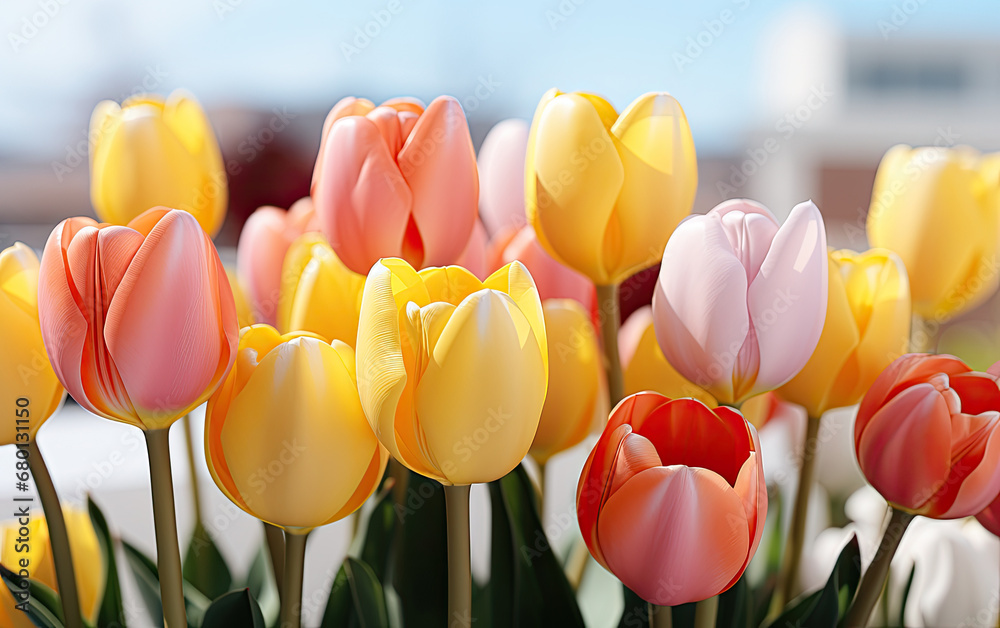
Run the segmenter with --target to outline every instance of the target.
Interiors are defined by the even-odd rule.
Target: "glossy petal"
[[[509,119],[496,124],[486,136],[481,145],[478,157],[478,164],[480,187],[479,208],[483,223],[490,234],[496,234],[507,229],[519,229],[527,224],[524,190],[525,162],[530,125],[519,119]]]

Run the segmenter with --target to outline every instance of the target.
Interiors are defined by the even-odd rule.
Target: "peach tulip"
[[[481,280],[485,280],[491,272],[488,263],[488,254],[489,238],[483,223],[477,220],[466,247],[455,264],[465,268]]]
[[[285,256],[293,241],[305,232],[319,230],[312,201],[308,196],[295,202],[287,211],[271,206],[260,207],[248,218],[241,232],[237,248],[237,263],[238,273],[246,288],[253,308],[255,320],[274,325],[276,320],[282,275],[282,267]]]
[[[527,224],[524,190],[525,162],[529,132],[529,125],[521,119],[508,119],[498,123],[488,132],[481,145],[478,158],[480,188],[479,209],[484,224],[490,234],[494,235],[507,229],[519,229]]]
[[[976,519],[988,530],[994,534],[1000,537],[1000,495],[993,501],[982,511],[976,515]],[[991,375],[1000,377],[1000,362],[997,362],[988,369],[987,373]]]
[[[82,217],[63,220],[50,234],[41,259],[38,302],[42,337],[57,378],[80,405],[95,414],[150,430],[164,428],[208,399],[226,375],[235,357],[238,333],[235,303],[225,271],[212,242],[192,215],[183,211],[155,207],[123,226],[104,224]]]
[[[577,493],[577,513],[582,534],[593,557],[649,603],[672,606],[706,599],[729,589],[740,578],[759,545],[767,512],[767,495],[757,432],[738,411],[723,406],[713,410],[695,399],[670,399],[657,393],[645,392],[627,397],[618,404],[582,471]]]
[[[322,230],[337,254],[353,271],[364,274],[381,258],[400,257],[417,268],[455,264],[467,244],[476,219],[479,183],[474,150],[465,116],[457,99],[442,95],[425,108],[414,99],[392,99],[377,107],[367,99],[345,98],[332,109],[325,122],[313,176],[311,192]]]
[[[810,201],[795,206],[783,225],[764,207],[752,201],[740,199],[723,202],[704,216],[691,216],[678,226],[665,249],[653,301],[656,336],[666,358],[684,377],[709,391],[720,403],[737,404],[752,396],[775,389],[796,375],[809,359],[820,338],[826,314],[828,290],[828,262],[824,224],[818,208]]]
[[[855,423],[854,442],[858,462],[867,480],[896,509],[937,519],[952,519],[978,514],[1000,494],[1000,392],[995,375],[973,371],[959,359],[946,355],[908,354],[896,360],[879,375],[861,402]]]

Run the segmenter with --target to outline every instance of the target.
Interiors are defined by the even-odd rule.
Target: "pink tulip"
[[[533,228],[529,225],[516,230],[506,229],[494,235],[490,243],[488,256],[490,268],[496,270],[515,260],[519,261],[525,265],[531,274],[542,300],[567,298],[577,300],[589,312],[596,313],[596,292],[593,284],[588,278],[554,259],[542,248],[537,239]]]
[[[313,177],[311,193],[322,230],[340,259],[353,271],[365,275],[379,258],[400,257],[417,268],[455,264],[469,240],[476,219],[479,183],[474,151],[465,115],[456,99],[442,95],[425,108],[418,100],[394,99],[377,106],[364,99],[345,98],[336,105],[326,119]]]
[[[527,224],[524,187],[525,179],[525,161],[529,131],[529,123],[518,119],[509,119],[500,122],[489,131],[481,146],[478,159],[480,190],[479,206],[482,219],[489,233],[494,235],[508,228],[519,229]]]
[[[275,325],[277,306],[279,297],[283,260],[292,242],[305,232],[319,230],[311,198],[305,197],[295,202],[287,211],[273,206],[261,206],[248,218],[241,232],[237,249],[237,272],[247,291],[253,311],[255,321]]]
[[[161,429],[207,400],[224,379],[235,359],[238,338],[237,315],[226,273],[214,246],[191,213],[155,207],[132,220],[127,226],[101,224],[84,217],[63,220],[48,238],[41,261],[38,303],[42,337],[56,376],[79,404],[95,414],[146,429]]]
[[[973,371],[959,359],[948,355],[908,354],[896,360],[881,373],[863,398],[857,414],[854,433],[855,450],[860,468],[869,482],[894,508],[938,519],[952,519],[978,514],[1000,494],[1000,393],[996,375]]]
[[[706,215],[686,218],[676,229],[665,248],[653,302],[656,336],[666,358],[683,376],[711,392],[721,403],[737,404],[751,396],[777,388],[798,373],[808,361],[819,340],[826,314],[828,272],[825,228],[820,212],[811,201],[796,205],[782,226],[765,207],[748,200],[729,200],[717,206]]]

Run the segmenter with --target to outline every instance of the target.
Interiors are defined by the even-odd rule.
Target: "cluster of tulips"
[[[237,506],[266,524],[275,574],[281,581],[281,627],[299,626],[306,541],[309,531],[355,514],[377,492],[402,502],[407,484],[418,480],[442,485],[446,504],[448,626],[489,625],[472,602],[469,550],[469,489],[471,484],[507,482],[530,457],[539,469],[542,498],[547,460],[599,433],[578,481],[576,516],[588,553],[625,585],[626,625],[733,626],[866,624],[881,593],[894,549],[911,518],[977,518],[1000,534],[1000,371],[976,372],[954,356],[907,352],[911,342],[927,351],[939,325],[987,300],[996,291],[1000,204],[1000,159],[965,149],[895,147],[880,164],[867,223],[870,251],[828,250],[823,216],[809,200],[792,208],[783,223],[758,202],[736,199],[689,217],[698,183],[695,149],[682,107],[668,93],[646,93],[620,113],[598,95],[549,91],[530,122],[503,121],[487,138],[477,159],[463,110],[455,99],[341,100],[326,118],[309,196],[286,210],[265,206],[250,216],[239,240],[236,271],[223,267],[212,240],[227,210],[227,187],[220,150],[203,109],[185,92],[101,103],[92,116],[91,194],[100,222],[77,216],[55,226],[40,258],[20,243],[0,254],[0,307],[5,349],[0,365],[4,410],[29,409],[0,428],[3,442],[24,448],[46,509],[44,529],[32,590],[57,589],[58,612],[10,598],[0,608],[2,625],[121,626],[102,609],[103,580],[77,568],[110,541],[75,507],[62,514],[34,436],[68,393],[88,412],[142,429],[149,454],[161,609],[168,628],[195,625],[182,576],[167,435],[172,425],[205,403],[205,460],[218,488]],[[859,404],[853,435],[859,467],[893,512],[879,550],[858,583],[836,584],[832,607],[796,590],[820,418],[827,410]],[[760,438],[740,406],[775,399],[802,405],[809,416],[796,498],[778,571],[751,591],[745,573],[765,535],[768,503]],[[660,263],[651,302],[620,322],[619,288],[631,275]],[[16,593],[16,528],[4,538],[4,577]],[[559,571],[534,596],[578,583]],[[258,605],[250,598],[244,625],[263,626]],[[283,469],[263,482],[257,471],[276,461]],[[579,612],[556,619],[560,626],[580,624]]]

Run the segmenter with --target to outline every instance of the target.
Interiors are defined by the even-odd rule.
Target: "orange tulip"
[[[425,108],[414,99],[392,99],[377,107],[367,99],[345,98],[332,109],[325,122],[313,176],[311,192],[322,229],[339,258],[353,271],[364,274],[381,258],[401,257],[416,268],[455,264],[467,244],[476,219],[479,185],[475,155],[464,112],[456,99],[442,95]]]
[[[739,412],[725,406],[713,410],[695,399],[672,399],[648,391],[627,397],[613,410],[609,421],[583,469],[577,492],[577,511],[580,528],[592,556],[647,602],[670,606],[703,600],[728,590],[740,578],[759,545],[767,511],[767,495],[757,432]]]
[[[84,217],[66,219],[53,230],[43,251],[39,281],[39,313],[43,342],[57,377],[80,405],[98,415],[149,430],[163,428],[207,400],[222,381],[234,361],[238,339],[237,316],[228,278],[213,243],[189,212],[156,207],[135,218],[126,226],[101,224]]]

